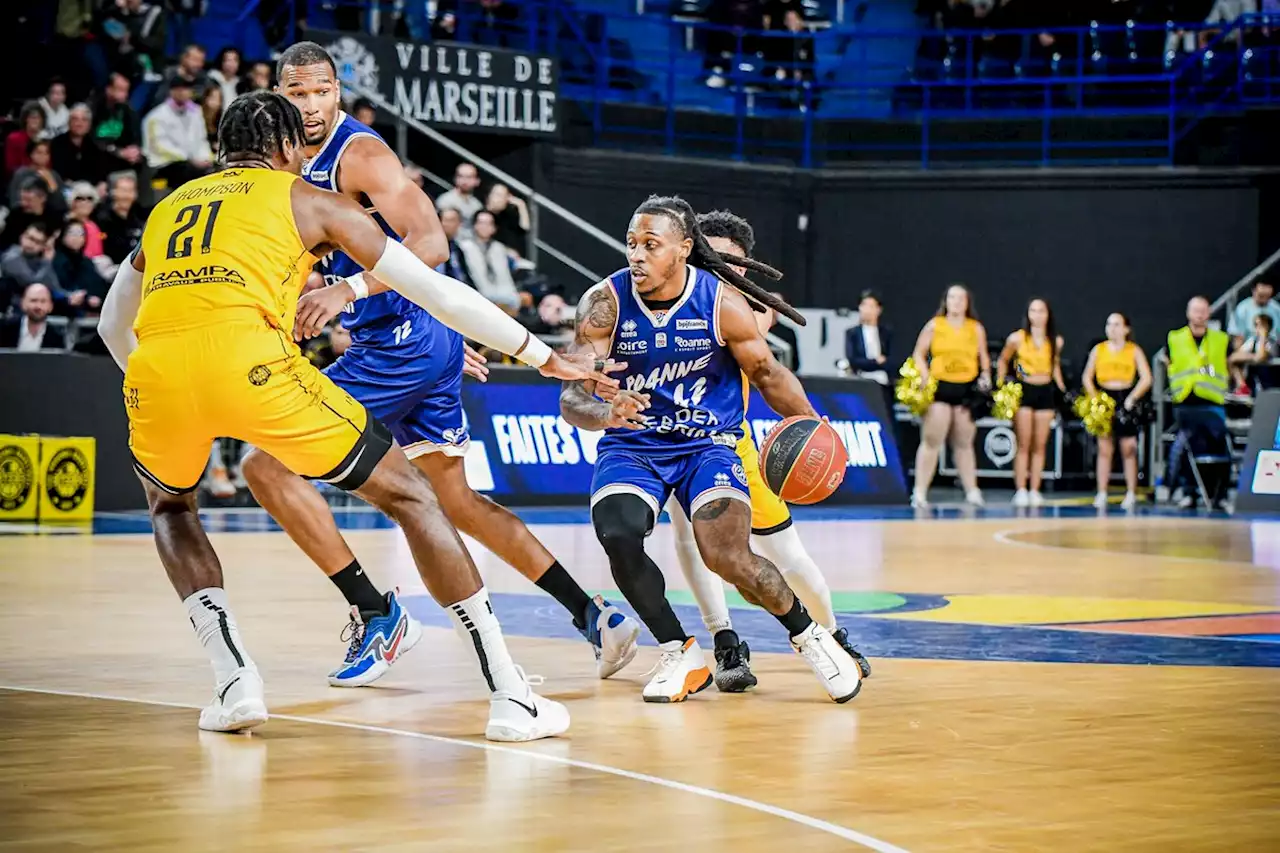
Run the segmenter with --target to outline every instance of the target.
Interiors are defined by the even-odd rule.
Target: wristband
[[[524,364],[537,368],[544,366],[551,356],[553,351],[549,345],[529,332],[528,337],[520,349],[512,355]]]
[[[355,295],[353,301],[357,301],[368,296],[368,285],[364,279],[363,273],[358,273],[345,279]]]

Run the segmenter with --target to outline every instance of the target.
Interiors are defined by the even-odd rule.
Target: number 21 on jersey
[[[210,253],[215,224],[222,204],[221,199],[204,204],[196,204],[183,207],[177,212],[175,219],[176,227],[169,239],[166,255],[168,259],[178,259],[190,257],[193,253],[193,237],[187,236],[203,218],[204,224],[199,248],[202,254]]]

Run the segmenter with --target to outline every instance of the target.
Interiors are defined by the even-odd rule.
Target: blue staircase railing
[[[596,144],[817,166],[843,160],[918,162],[922,167],[963,160],[987,164],[1174,163],[1179,143],[1204,119],[1280,100],[1280,35],[1270,37],[1277,16],[1246,16],[1225,27],[1127,22],[1041,30],[981,30],[885,29],[840,23],[801,32],[742,32],[694,19],[671,19],[667,9],[642,15],[603,0],[526,0],[509,6],[514,14],[494,18],[478,3],[460,3],[448,34],[454,40],[552,53],[560,57],[562,97],[581,106]],[[324,13],[359,10],[362,25],[392,31],[392,8],[421,9],[426,4],[331,0],[310,7],[307,24],[325,26]],[[405,18],[399,24],[418,39],[430,38],[430,21]],[[275,29],[295,38],[294,4],[283,4],[291,20]],[[234,0],[251,16],[258,0]]]

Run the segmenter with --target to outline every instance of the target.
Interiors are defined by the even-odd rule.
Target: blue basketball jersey
[[[628,269],[617,271],[607,280],[617,299],[618,313],[609,353],[614,360],[627,363],[626,371],[616,374],[622,387],[650,395],[650,407],[644,412],[649,424],[644,430],[610,429],[598,444],[600,453],[612,448],[655,453],[698,451],[717,444],[733,447],[742,433],[744,401],[741,369],[719,337],[718,312],[721,282],[708,272],[689,266],[685,289],[677,302],[666,311],[652,310],[635,294]]]
[[[434,343],[440,345],[440,333],[446,329],[423,309],[393,291],[371,296],[346,306],[341,318],[342,325],[351,333],[353,345],[375,347],[394,351],[395,355],[410,358],[427,352]],[[315,156],[304,162],[302,177],[309,183],[319,188],[337,192],[341,157],[351,142],[362,137],[371,137],[385,144],[379,134],[340,110],[337,123]],[[341,251],[336,251],[321,260],[323,274],[327,285],[364,270],[356,261]],[[399,241],[401,237],[374,211],[373,216],[387,235]]]

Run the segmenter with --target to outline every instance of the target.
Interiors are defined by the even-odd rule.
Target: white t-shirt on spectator
[[[21,322],[18,342],[16,350],[20,352],[37,352],[41,350],[47,324],[42,324],[37,333],[31,333],[29,318],[24,316]]]
[[[69,108],[65,103],[56,109],[50,106],[46,98],[41,97],[38,102],[45,115],[45,128],[39,138],[49,140],[67,131],[69,124]]]
[[[1228,320],[1228,334],[1237,337],[1252,336],[1254,319],[1259,313],[1267,313],[1273,321],[1271,337],[1276,339],[1280,333],[1280,305],[1274,297],[1263,306],[1259,306],[1251,296],[1238,304]]]
[[[864,346],[867,358],[873,360],[877,359],[882,355],[881,340],[879,334],[878,326],[859,325],[864,339]],[[883,385],[888,385],[888,376],[886,371],[882,370],[864,371],[859,375]]]
[[[505,246],[493,239],[485,247],[475,240],[461,239],[457,242],[463,252],[472,282],[477,291],[496,304],[514,309],[519,307],[519,297],[510,270],[510,260]]]

